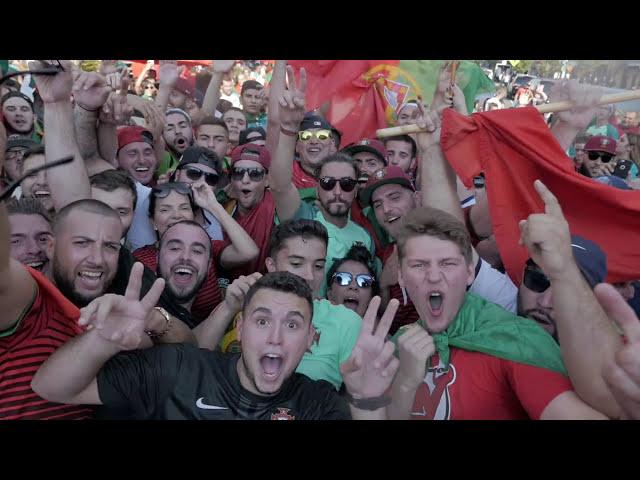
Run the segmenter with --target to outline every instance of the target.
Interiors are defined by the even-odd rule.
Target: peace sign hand
[[[519,244],[526,246],[530,253],[532,259],[545,273],[551,279],[559,277],[571,270],[571,267],[577,268],[573,255],[571,244],[571,237],[568,223],[565,218],[557,198],[540,180],[535,180],[534,186],[545,206],[545,214],[532,214],[525,220],[519,222],[521,236]]]
[[[299,72],[300,78],[298,85],[296,85],[296,80],[292,66],[287,66],[287,85],[284,90],[282,95],[279,99],[280,120],[283,128],[293,131],[297,131],[304,117],[305,111],[305,96],[307,85],[306,69],[301,68]]]
[[[117,345],[121,350],[130,350],[138,348],[144,337],[144,333],[147,317],[151,315],[164,289],[165,281],[159,278],[154,283],[144,298],[140,299],[140,293],[144,268],[142,264],[137,261],[132,268],[127,288],[124,296],[108,294],[98,298],[80,310],[79,324],[96,329],[102,338]]]
[[[375,326],[376,317],[381,301],[380,296],[376,296],[371,301],[364,316],[360,334],[349,359],[339,367],[348,392],[353,398],[369,398],[380,397],[389,389],[399,365],[399,361],[394,355],[395,345],[386,339],[390,327],[399,305],[397,299],[391,299],[376,329]]]

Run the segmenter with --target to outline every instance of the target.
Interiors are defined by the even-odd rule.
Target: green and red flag
[[[432,98],[439,78],[439,73],[444,61],[422,60],[294,60],[289,62],[297,72],[302,67],[306,68],[308,81],[307,94],[307,105],[310,110],[328,105],[327,118],[335,127],[342,131],[344,145],[375,134],[375,130],[394,124],[400,109],[407,101],[416,99],[419,95],[428,102]],[[478,65],[469,61],[460,61],[456,77],[456,82],[464,92],[468,108],[472,109],[476,94],[493,90],[494,85]]]

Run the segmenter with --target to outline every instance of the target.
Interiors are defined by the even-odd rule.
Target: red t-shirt
[[[442,419],[463,420],[486,420],[539,419],[542,413],[549,403],[563,392],[572,390],[572,386],[568,378],[556,372],[503,359],[479,352],[473,352],[451,347],[450,368],[444,372],[436,354],[432,360],[440,368],[429,368],[424,382],[419,387],[415,397],[410,419],[421,420]]]
[[[79,316],[79,310],[57,290],[43,274],[27,267],[29,272],[37,283],[37,295],[29,311],[22,320],[15,333],[9,336],[0,338],[0,419],[5,420],[23,419],[30,420],[59,419],[63,420],[88,419],[93,416],[93,407],[53,403],[43,399],[32,390],[30,385],[33,377],[41,365],[53,352],[70,339],[84,331],[77,323]]]
[[[229,245],[229,241],[212,240],[212,261],[206,278],[195,297],[194,301],[191,307],[191,313],[196,320],[203,321],[222,300],[222,295],[219,286],[217,275],[216,265],[222,251]],[[154,245],[148,245],[133,252],[134,257],[137,259],[153,272],[157,272],[157,263],[158,259],[157,250]]]

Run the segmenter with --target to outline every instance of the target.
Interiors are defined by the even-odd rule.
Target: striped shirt
[[[9,336],[0,338],[0,420],[23,419],[30,420],[59,419],[63,420],[86,419],[93,417],[93,408],[85,406],[67,405],[49,402],[41,398],[32,390],[30,385],[33,377],[43,362],[60,346],[83,331],[77,323],[80,311],[68,300],[40,273],[30,268],[26,267],[37,283],[37,291],[34,302],[28,312],[22,320],[16,332]]]
[[[191,313],[197,322],[205,320],[211,312],[222,300],[222,295],[219,285],[217,275],[216,265],[222,251],[229,245],[229,241],[224,241],[212,240],[212,260],[205,280],[195,298],[191,308]],[[152,271],[157,273],[158,254],[155,245],[148,245],[132,252],[135,258]]]

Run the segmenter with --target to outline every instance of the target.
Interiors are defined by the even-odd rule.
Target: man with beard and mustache
[[[118,166],[125,171],[138,183],[142,186],[147,186],[152,184],[158,162],[155,150],[153,135],[148,129],[140,126],[130,126],[119,129],[117,134],[118,146],[117,156]]]
[[[29,138],[23,137],[16,135],[8,136],[5,152],[5,168],[0,174],[0,185],[7,186],[21,175],[24,154],[30,150],[37,147],[38,143]],[[15,198],[20,198],[22,194],[21,187],[18,187],[11,196]]]
[[[519,288],[517,300],[519,316],[526,317],[539,323],[555,340],[559,341],[556,321],[554,317],[553,295],[550,280],[542,269],[532,259],[528,259],[524,270],[523,281]],[[578,266],[586,282],[593,288],[598,284],[604,282],[607,275],[607,268],[606,255],[598,245],[588,239],[572,234],[571,239],[572,251]]]
[[[27,177],[21,182],[21,187],[22,197],[27,198],[32,198],[40,201],[49,214],[53,214],[55,210],[54,202],[52,196],[49,181],[49,172],[42,170]],[[45,164],[45,148],[40,145],[24,153],[21,174]]]
[[[17,199],[13,198],[6,204],[9,217],[10,231],[11,236],[10,241],[11,257],[23,264],[28,266],[42,273],[51,279],[51,269],[50,256],[53,237],[50,217],[38,199],[27,198]]]
[[[334,259],[343,258],[354,243],[362,243],[374,256],[374,246],[372,238],[366,230],[350,220],[350,210],[356,195],[358,173],[353,158],[341,153],[334,153],[327,156],[320,156],[323,152],[335,149],[330,130],[315,129],[298,133],[298,128],[305,128],[304,109],[306,82],[306,73],[302,68],[300,81],[296,87],[292,68],[288,66],[289,88],[285,89],[279,101],[281,128],[276,153],[269,176],[269,183],[274,199],[279,220],[302,219],[317,220],[329,230],[326,270],[330,268]],[[292,158],[298,137],[305,138],[301,153],[301,166],[311,165],[316,167],[314,179],[317,178],[319,206],[311,205],[302,201],[296,183]],[[324,296],[327,287],[324,281],[319,295]],[[304,158],[313,159],[313,164],[306,162]],[[328,142],[328,146],[321,146],[320,141]],[[320,136],[327,138],[322,141]]]
[[[165,118],[165,124],[163,134],[167,149],[164,157],[158,168],[158,174],[164,174],[175,169],[184,151],[194,143],[194,135],[191,118],[187,112],[178,108],[171,108],[166,111]]]
[[[208,234],[198,223],[191,221],[181,221],[170,226],[163,235],[161,239],[158,254],[158,275],[165,280],[165,285],[177,303],[189,311],[195,297],[206,278],[211,260],[212,246]]]

